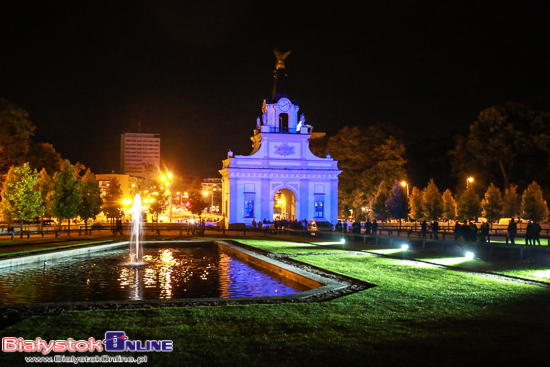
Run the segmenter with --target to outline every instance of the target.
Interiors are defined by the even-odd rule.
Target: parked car
[[[307,230],[313,232],[317,231],[333,231],[333,227],[331,223],[327,221],[310,220],[308,221]]]
[[[50,226],[57,225],[57,222],[55,220],[51,219],[45,219],[43,223],[44,226]]]

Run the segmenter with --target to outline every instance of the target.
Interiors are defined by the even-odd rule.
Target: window
[[[314,217],[317,218],[323,218],[324,216],[324,202],[322,201],[315,201],[315,206]]]
[[[253,218],[254,216],[254,200],[245,200],[244,211],[244,217],[247,218]]]
[[[315,204],[315,218],[324,218],[325,216],[324,202],[322,201],[316,201]]]
[[[288,132],[288,121],[289,119],[288,114],[284,113],[281,113],[279,116],[279,132]]]

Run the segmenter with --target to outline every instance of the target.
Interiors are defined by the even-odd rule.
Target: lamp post
[[[468,177],[467,180],[466,185],[466,189],[468,189],[470,184],[472,184],[474,182],[474,178],[472,177]]]
[[[209,209],[210,214],[212,214],[213,198],[213,190],[211,193],[211,205]],[[206,190],[202,192],[205,197],[208,196],[208,192]]]
[[[400,183],[403,188],[406,188],[406,192],[408,198],[409,195],[409,187],[408,182],[404,181],[401,181]]]
[[[167,185],[169,189],[168,191],[170,196],[170,207],[169,222],[172,223],[172,194],[171,187],[170,187],[172,183],[172,177],[173,177],[171,173],[167,173],[167,174],[166,178],[163,174],[161,177],[162,181],[167,181],[166,183],[166,187]]]

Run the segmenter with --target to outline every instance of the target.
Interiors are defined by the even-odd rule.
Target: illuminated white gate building
[[[223,162],[223,168],[219,171],[222,176],[222,208],[226,226],[233,223],[243,223],[250,225],[254,219],[258,222],[265,219],[272,221],[277,218],[291,220],[314,219],[336,223],[338,216],[338,177],[341,172],[336,163],[328,154],[326,159],[315,156],[310,150],[311,126],[305,124],[305,119],[303,114],[298,118],[299,102],[288,99],[286,93],[281,92],[283,79],[285,75],[284,62],[285,55],[277,54],[278,64],[274,73],[275,83],[272,99],[264,100],[261,119],[257,118],[257,125],[252,138],[253,148],[251,155],[235,155],[230,151],[227,158]]]

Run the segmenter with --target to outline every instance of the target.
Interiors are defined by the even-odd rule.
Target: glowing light
[[[470,183],[474,182],[474,178],[473,177],[469,177],[468,176],[467,181]]]
[[[401,246],[401,250],[405,251],[409,249],[409,245],[408,244],[404,244]]]
[[[470,260],[465,257],[452,257],[454,258],[449,258],[429,259],[424,259],[424,261],[432,263],[437,264],[448,266],[457,265]]]
[[[473,252],[466,252],[465,257],[467,260],[471,260],[474,259],[475,256]]]
[[[345,244],[346,242],[346,241],[343,237],[340,242],[340,243]]]
[[[401,181],[401,183],[400,183],[402,187],[406,187],[407,183],[406,181]]]
[[[372,250],[366,251],[369,252],[385,255],[389,255],[401,252],[402,251],[404,251],[400,248],[396,248],[398,249],[393,248],[395,249],[388,249]]]
[[[131,199],[126,199],[122,200],[122,203],[125,205],[129,205],[133,202],[132,201]]]

